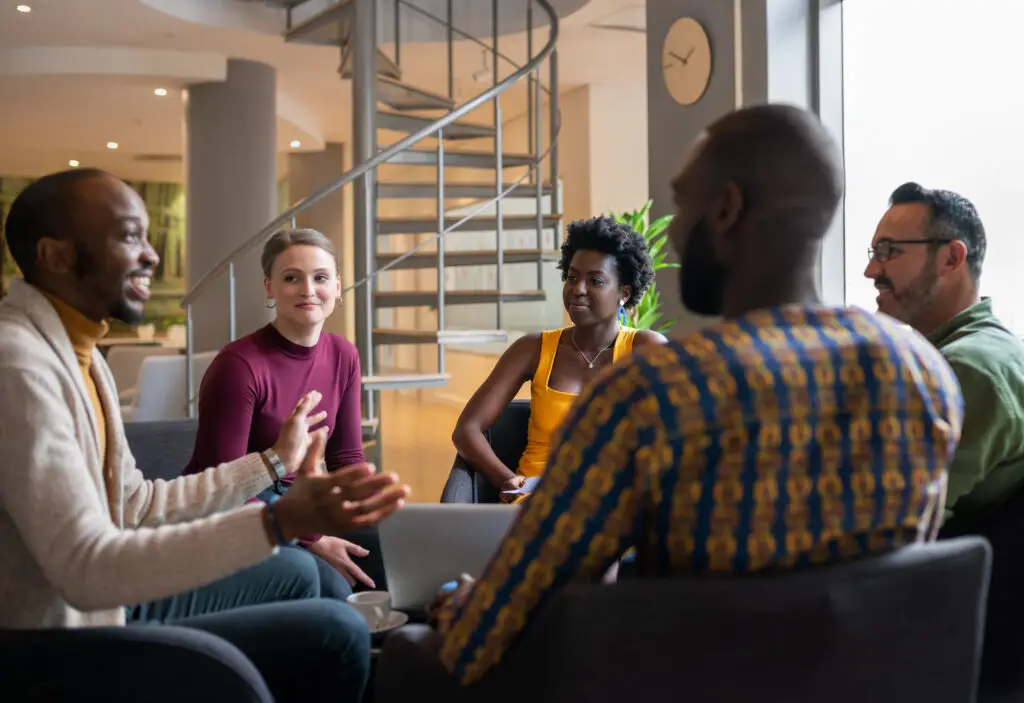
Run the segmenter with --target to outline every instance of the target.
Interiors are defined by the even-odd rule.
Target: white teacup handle
[[[375,625],[373,629],[377,630],[386,624],[385,616],[384,612],[382,608],[378,606],[373,606],[373,611],[375,618]]]

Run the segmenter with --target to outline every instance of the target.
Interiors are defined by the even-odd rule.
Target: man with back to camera
[[[876,283],[878,309],[922,333],[940,350],[958,379],[964,399],[965,415],[962,435],[950,468],[943,535],[969,533],[1024,485],[1024,343],[995,316],[990,298],[980,296],[980,281],[987,243],[984,226],[973,203],[955,192],[928,189],[910,181],[898,187],[890,197],[889,208],[879,222],[871,244],[865,276]]]
[[[328,474],[319,469],[325,433],[311,429],[323,420],[315,392],[304,396],[287,422],[273,448],[169,482],[144,480],[127,446],[112,376],[96,346],[110,317],[137,325],[149,294],[149,282],[159,259],[147,240],[148,217],[142,198],[118,178],[96,169],[79,169],[48,175],[29,185],[12,203],[5,226],[7,243],[25,279],[13,280],[8,296],[0,303],[0,396],[9,399],[0,411],[0,619],[5,628],[60,628],[126,624],[126,606],[169,597],[179,597],[187,610],[197,588],[262,561],[299,536],[313,532],[336,535],[375,524],[401,506],[408,491],[393,474],[374,475],[372,467],[361,465]],[[344,603],[322,599],[267,603],[261,588],[253,588],[244,607],[228,609],[211,601],[168,623],[205,630],[234,643],[258,668],[278,701],[359,701],[369,676],[369,635],[364,621]],[[115,679],[69,682],[91,695],[148,685],[145,672],[120,668]],[[289,494],[272,505],[241,505],[282,474],[296,469],[300,475]],[[170,653],[161,665],[173,670],[178,663]],[[100,659],[116,658],[116,650],[96,652]],[[204,690],[216,696],[216,681],[207,681]],[[60,662],[53,662],[53,676],[60,676]]]
[[[693,313],[724,317],[722,322],[639,352],[605,370],[574,406],[553,447],[546,473],[478,582],[465,578],[453,594],[441,595],[433,615],[442,638],[440,660],[464,684],[473,682],[496,664],[553,595],[573,582],[596,582],[631,546],[637,549],[637,572],[644,577],[707,573],[736,574],[840,562],[934,536],[945,477],[961,429],[962,401],[953,373],[938,352],[916,332],[862,310],[825,306],[818,297],[816,269],[821,246],[842,196],[843,173],[837,148],[815,116],[791,106],[763,105],[734,111],[714,123],[695,141],[673,186],[676,208],[669,235],[681,260],[681,302]]]

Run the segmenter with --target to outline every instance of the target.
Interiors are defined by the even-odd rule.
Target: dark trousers
[[[234,645],[255,665],[278,703],[332,701],[360,701],[368,681],[370,669],[370,638],[365,621],[355,610],[339,600],[320,597],[320,574],[316,559],[303,550],[286,548],[266,560],[207,586],[169,598],[128,608],[128,620],[133,626],[153,627],[160,623],[201,630],[220,637]],[[161,668],[180,666],[172,654],[160,663]]]

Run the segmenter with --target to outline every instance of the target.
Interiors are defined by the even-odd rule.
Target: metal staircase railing
[[[375,394],[385,388],[439,386],[447,381],[444,352],[446,344],[507,339],[502,327],[504,303],[543,299],[541,276],[544,263],[554,258],[554,251],[543,249],[543,230],[553,229],[554,250],[558,245],[561,207],[558,187],[557,138],[560,127],[557,96],[557,61],[558,17],[548,0],[527,0],[527,62],[520,66],[498,51],[498,0],[492,0],[493,43],[489,45],[453,25],[452,0],[447,0],[447,19],[442,19],[407,0],[394,0],[394,61],[377,47],[374,33],[372,53],[360,42],[358,8],[373,0],[338,0],[300,24],[291,27],[292,10],[310,0],[266,0],[289,11],[286,39],[341,46],[342,58],[340,72],[353,71],[356,91],[370,92],[378,128],[409,134],[384,149],[373,149],[372,156],[280,214],[214,266],[189,290],[180,303],[186,312],[186,379],[189,417],[195,415],[195,392],[192,306],[217,278],[228,275],[229,339],[236,339],[235,262],[284,226],[294,226],[296,216],[349,183],[358,181],[356,194],[372,217],[372,224],[356,222],[356,242],[366,247],[361,271],[357,264],[357,280],[343,291],[357,290],[357,307],[364,306],[364,323],[356,333],[364,373],[363,388],[369,395],[364,404],[369,426],[376,426]],[[447,29],[448,94],[447,98],[401,82],[399,16],[402,7]],[[491,50],[493,85],[460,106],[454,100],[454,41],[456,35]],[[433,343],[438,347],[438,374],[375,375],[377,344]],[[505,154],[502,142],[501,94],[527,79],[529,154]],[[382,338],[374,340],[376,313],[380,307],[433,305],[437,311],[436,333],[418,330],[377,330]],[[497,335],[478,330],[446,330],[445,304],[494,302],[497,312]],[[374,291],[373,280],[387,270],[437,268],[437,291]],[[459,290],[445,293],[445,264],[460,266],[496,265],[496,291]],[[436,218],[380,218],[377,213],[377,198],[425,198],[436,198]],[[377,169],[384,164],[432,166],[437,170],[435,183],[381,183],[371,188]],[[445,251],[445,235],[470,223],[463,231],[482,230],[496,232],[495,250]],[[501,286],[504,263],[537,262],[538,291],[507,291]],[[495,170],[494,184],[447,184],[445,165]],[[396,234],[432,234],[406,252],[377,254],[376,238]],[[537,229],[537,250],[504,251],[503,232],[510,227]],[[537,212],[526,218],[504,216],[501,202],[521,187],[520,196],[534,198]],[[446,149],[446,140],[494,138],[494,154]],[[533,3],[547,15],[549,39],[537,53],[533,53]],[[486,197],[492,195],[459,219],[446,216],[446,199]],[[458,121],[489,102],[493,103],[494,127]],[[550,110],[549,145],[542,150],[543,94],[548,93]],[[372,85],[368,88],[356,62],[360,56],[373,57]],[[504,169],[525,166],[526,172],[510,183],[505,183]],[[446,109],[446,113],[437,119],[411,114],[411,111]],[[515,70],[501,79],[497,60],[509,63]],[[541,65],[549,60],[549,87],[542,86]],[[551,168],[551,184],[545,185],[541,169],[546,159]],[[437,144],[428,150],[412,148],[433,137]],[[494,218],[473,218],[493,205]],[[550,213],[544,213],[543,197],[550,197]],[[380,111],[378,101],[390,106],[392,111]],[[436,252],[422,251],[436,241]]]

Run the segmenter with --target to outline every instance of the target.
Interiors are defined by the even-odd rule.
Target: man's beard
[[[888,285],[893,303],[893,310],[887,313],[896,319],[916,329],[920,314],[931,306],[938,295],[938,275],[935,269],[933,260],[929,259],[918,276],[916,277],[901,290],[897,291],[890,280],[884,276],[877,278],[876,283],[881,282]]]
[[[138,309],[131,307],[127,300],[121,296],[110,311],[109,317],[120,321],[132,326],[138,326],[144,320],[145,314],[144,309],[138,308]]]
[[[133,308],[124,295],[124,279],[115,284],[103,270],[96,259],[84,247],[77,247],[74,272],[83,293],[98,300],[113,301],[105,303],[103,313],[105,319],[114,319],[132,326],[138,326],[144,318],[144,310]]]
[[[683,305],[693,313],[705,316],[716,316],[721,314],[725,287],[729,271],[717,260],[712,246],[710,230],[706,218],[701,218],[694,226],[685,240],[680,269],[680,288]]]

